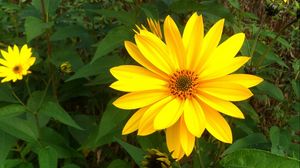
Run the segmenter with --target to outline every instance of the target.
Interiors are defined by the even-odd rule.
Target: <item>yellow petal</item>
[[[142,67],[133,65],[120,65],[122,66],[117,66],[110,69],[111,74],[116,78],[121,81],[124,80],[124,81],[133,80],[143,80],[148,81],[155,84],[164,84],[166,83],[161,77],[154,73]]]
[[[200,53],[202,49],[201,47],[204,34],[204,29],[202,16],[198,16],[196,12],[190,17],[190,18],[187,23],[184,30],[183,37],[183,41],[186,52],[186,68],[190,68],[190,69],[194,70],[198,64],[201,60],[201,58]]]
[[[234,117],[244,119],[244,115],[243,114],[238,107],[236,107],[233,103],[219,99],[204,93],[200,93],[202,94],[198,94],[197,97],[203,102],[212,108],[218,111],[223,113],[224,114]]]
[[[145,136],[150,134],[156,131],[153,124],[155,118],[162,108],[173,99],[172,96],[169,96],[155,103],[148,108],[141,119],[140,120],[138,128],[138,135]]]
[[[161,39],[162,39],[162,34],[159,21],[154,20],[147,18],[147,22],[149,27],[151,31],[152,32],[156,35]]]
[[[10,63],[12,62],[9,62],[1,58],[0,59],[0,64],[1,64],[7,67],[11,67],[14,66]]]
[[[179,128],[180,136],[179,135],[180,139],[180,142],[183,150],[187,156],[189,156],[193,150],[195,141],[195,136],[190,133],[187,128],[185,124],[185,122],[182,116],[179,120],[180,124]]]
[[[183,109],[184,101],[181,100],[177,98],[174,98],[174,99],[165,105],[160,111],[157,115],[154,120],[154,128],[158,130],[164,129],[169,127],[178,121],[183,112]]]
[[[167,46],[169,50],[169,54],[173,56],[175,58],[174,61],[177,69],[178,68],[183,68],[184,60],[184,47],[182,42],[181,35],[175,23],[171,17],[169,16],[167,16],[164,22],[164,34]]]
[[[18,47],[15,45],[14,44],[13,51],[13,56],[16,58],[21,58],[19,56],[20,52]]]
[[[30,58],[32,54],[31,49],[32,48],[27,48],[29,47],[25,44],[26,45],[23,45],[21,49],[20,54],[25,60]]]
[[[137,130],[138,128],[139,122],[141,118],[144,114],[144,113],[148,108],[145,107],[140,109],[131,116],[131,117],[127,122],[122,131],[122,135],[130,134],[131,133]]]
[[[125,41],[124,44],[126,49],[132,58],[137,62],[149,70],[163,77],[168,78],[168,76],[163,72],[157,68],[145,58],[134,43],[127,41]]]
[[[3,57],[3,58],[9,62],[10,62],[11,58],[8,52],[4,51],[5,50],[0,50]]]
[[[217,139],[223,142],[228,143],[232,143],[232,133],[230,127],[227,122],[223,117],[223,116],[216,111],[204,104],[201,104],[202,107],[204,111],[206,118],[206,127],[207,131]]]
[[[173,58],[168,55],[167,47],[166,46],[158,37],[151,33],[146,31],[142,31],[141,30],[140,35],[135,35],[135,40],[138,48],[147,60],[150,62],[159,69],[167,74],[171,74],[174,70],[174,63],[172,60]]]
[[[203,66],[214,50],[217,46],[221,38],[224,24],[224,19],[221,19],[213,25],[204,37],[203,40],[201,47],[200,55],[201,61],[197,63],[199,63],[199,65],[196,65],[197,69],[197,72],[201,72],[204,66]]]
[[[205,69],[200,73],[199,78],[202,80],[208,80],[217,78],[222,77],[229,74],[234,72],[237,70],[247,62],[250,58],[251,57],[247,57],[241,56],[240,57],[236,57],[232,59],[233,60],[227,62],[227,64],[215,64],[216,67],[220,67],[218,68],[211,68]]]
[[[35,63],[36,59],[35,57],[31,57],[27,59],[27,63],[29,67],[33,65]]]
[[[197,137],[200,137],[205,129],[205,116],[203,111],[201,107],[197,101],[193,99],[186,99],[184,106],[184,118],[186,126],[190,133]]]
[[[166,129],[166,138],[168,150],[172,153],[172,157],[177,160],[179,160],[184,156],[184,152],[181,146],[180,138],[180,134],[178,132],[180,128],[179,123],[179,121],[172,126]]]
[[[240,85],[235,84],[231,84],[217,83],[219,84],[214,83],[210,83],[209,85],[204,84],[200,84],[199,87],[199,92],[204,93],[206,93],[217,98],[229,101],[238,101],[245,100],[249,98],[253,95],[251,91],[248,89]]]
[[[126,94],[120,97],[112,103],[117,107],[123,109],[137,109],[154,103],[168,96],[169,95],[168,91],[160,90],[148,90],[150,91],[146,91],[134,92]]]
[[[150,82],[152,81],[134,80],[135,81],[130,80],[126,81],[122,80],[123,81],[117,81],[111,84],[110,87],[116,90],[127,92],[145,91],[148,90],[156,90],[156,89],[160,90],[164,90],[168,89],[167,84],[163,85],[152,83]]]
[[[232,60],[236,55],[242,46],[243,43],[245,38],[245,34],[243,33],[239,33],[232,36],[225,41],[217,47],[209,58],[205,65],[205,68],[210,68],[215,69],[220,67],[218,66],[215,65],[229,64],[227,62]]]
[[[204,83],[208,85],[211,83],[219,83],[237,84],[245,87],[248,88],[252,87],[257,85],[263,81],[263,79],[257,76],[252,75],[248,74],[230,74],[232,75],[228,75],[218,78],[206,81],[202,81],[202,83]]]

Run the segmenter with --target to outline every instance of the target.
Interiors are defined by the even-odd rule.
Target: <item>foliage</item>
[[[24,168],[38,167],[45,168],[61,167],[65,168],[88,167],[136,167],[140,165],[148,149],[155,148],[168,154],[163,134],[157,133],[144,137],[136,137],[136,135],[121,136],[121,131],[126,121],[132,112],[119,110],[111,104],[113,100],[123,94],[110,89],[109,85],[114,79],[108,71],[112,66],[135,63],[124,49],[123,40],[133,40],[135,25],[145,24],[147,17],[161,20],[170,14],[182,27],[193,12],[197,11],[203,15],[207,29],[219,18],[225,18],[225,37],[240,32],[245,32],[247,37],[240,54],[252,57],[249,63],[241,71],[263,77],[266,81],[251,90],[256,95],[249,100],[237,104],[246,116],[246,120],[230,119],[234,137],[234,143],[230,145],[219,142],[206,133],[197,141],[197,148],[189,158],[182,159],[179,163],[172,160],[173,167],[208,167],[264,167],[270,163],[278,167],[287,167],[291,168],[299,166],[300,154],[300,74],[299,41],[299,22],[296,17],[300,5],[295,1],[290,0],[288,4],[277,1],[273,2],[259,1],[230,0],[226,1],[208,0],[199,1],[187,0],[182,1],[158,0],[152,1],[107,0],[0,0],[0,48],[4,50],[9,45],[15,44],[19,46],[26,44],[32,48],[37,61],[31,68],[32,73],[16,83],[0,83],[0,167],[7,168],[19,167]],[[279,11],[275,16],[268,16],[264,9],[268,2],[280,6]],[[60,67],[64,64],[70,64],[67,71]]]

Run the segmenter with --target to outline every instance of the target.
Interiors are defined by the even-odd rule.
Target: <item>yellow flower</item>
[[[232,132],[227,122],[219,112],[229,116],[244,119],[244,114],[231,101],[239,101],[247,99],[253,95],[248,88],[252,87],[260,83],[262,79],[253,75],[243,74],[231,74],[245,64],[251,58],[244,56],[235,57],[239,51],[244,41],[245,35],[242,33],[235,34],[219,45],[222,33],[224,23],[224,19],[219,20],[204,36],[204,29],[202,17],[194,13],[189,19],[186,25],[182,37],[172,17],[167,16],[164,22],[164,31],[165,43],[154,34],[146,30],[142,30],[135,35],[135,44],[125,40],[125,47],[132,58],[143,66],[129,65],[125,65],[114,67],[110,70],[112,74],[118,81],[111,84],[111,88],[121,91],[130,92],[119,98],[113,103],[116,107],[123,109],[138,109],[128,121],[123,129],[122,134],[128,134],[137,130],[137,134],[143,136],[148,135],[158,130],[165,130],[168,150],[172,153],[172,157],[178,160],[185,155],[189,156],[193,150],[195,137],[200,137],[205,129],[216,138],[225,143],[232,143]]]
[[[22,80],[23,76],[24,76],[30,73],[29,69],[34,63],[36,59],[35,57],[31,57],[32,53],[30,47],[29,49],[27,45],[23,45],[23,46],[20,51],[19,49],[15,44],[13,48],[9,46],[8,48],[8,52],[1,50],[1,53],[4,59],[0,58],[0,77],[5,77],[1,80],[2,84],[4,82],[11,81],[11,79],[14,83],[16,80]]]

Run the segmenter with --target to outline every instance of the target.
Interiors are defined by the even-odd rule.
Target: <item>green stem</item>
[[[26,87],[29,97],[31,97],[31,90],[29,86],[29,78],[28,76],[25,80],[25,83]]]
[[[265,16],[263,16],[263,17],[260,24],[258,31],[255,38],[254,42],[250,51],[250,55],[249,55],[251,59],[252,57],[253,57],[255,49],[256,49],[257,43],[262,29],[264,24],[265,18]],[[250,61],[250,66],[252,66],[252,59]]]
[[[196,153],[200,164],[201,168],[205,168],[204,163],[201,156],[199,143],[197,139],[196,142]]]
[[[8,85],[11,90],[13,96],[15,97],[18,102],[26,108],[28,107],[23,103],[23,102],[17,95],[13,89],[10,85]]]
[[[276,41],[280,36],[283,31],[297,21],[297,18],[291,21],[291,22],[287,24],[282,28],[280,30],[272,41],[271,42],[269,46],[268,44],[268,47],[261,56],[256,65],[256,67],[258,67],[262,64],[270,50],[272,48]]]

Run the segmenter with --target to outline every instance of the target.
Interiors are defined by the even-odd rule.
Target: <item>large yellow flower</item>
[[[0,77],[5,77],[1,80],[2,84],[3,82],[7,82],[12,80],[14,82],[17,80],[22,80],[23,76],[28,75],[26,74],[30,73],[29,68],[33,65],[35,61],[35,57],[31,57],[32,53],[30,47],[29,49],[27,45],[24,45],[19,51],[19,49],[15,44],[13,48],[9,46],[8,48],[8,52],[1,50],[1,53],[4,59],[0,58]]]
[[[119,91],[130,92],[119,98],[113,104],[117,107],[123,109],[138,109],[128,121],[123,130],[122,134],[128,134],[137,130],[137,134],[142,136],[150,134],[158,130],[165,130],[166,134],[167,147],[172,154],[172,158],[180,159],[185,155],[190,155],[194,147],[195,137],[200,137],[205,129],[216,138],[223,142],[232,143],[232,135],[231,130],[227,122],[219,112],[237,118],[244,118],[243,113],[231,101],[239,101],[247,99],[253,95],[248,88],[255,86],[263,80],[253,75],[243,74],[231,74],[245,64],[250,57],[242,56],[235,57],[242,45],[245,37],[243,33],[235,34],[219,45],[222,33],[224,23],[224,19],[220,20],[204,35],[204,29],[202,17],[194,13],[189,19],[186,25],[182,37],[175,23],[170,16],[166,17],[163,28],[164,32],[165,42],[161,40],[157,35],[145,30],[141,30],[135,36],[135,44],[125,40],[125,47],[132,58],[143,66],[129,65],[125,65],[114,67],[110,70],[112,74],[118,81],[111,84],[111,87]]]

